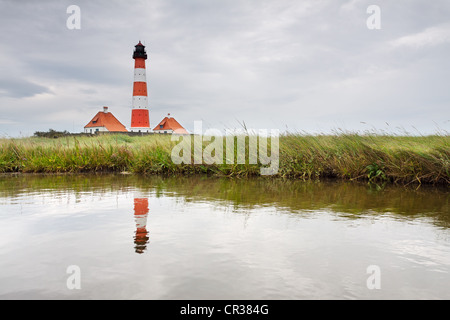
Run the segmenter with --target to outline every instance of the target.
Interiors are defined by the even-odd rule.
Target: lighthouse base
[[[145,128],[130,128],[130,132],[134,132],[149,133],[153,132],[151,128],[147,127]]]
[[[149,110],[147,109],[133,109],[132,112],[130,131],[133,132],[150,132],[152,131],[150,127],[149,118]]]

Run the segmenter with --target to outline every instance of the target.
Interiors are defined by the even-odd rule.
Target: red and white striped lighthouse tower
[[[135,61],[133,90],[132,111],[130,131],[135,132],[149,132],[151,131],[149,119],[149,115],[147,95],[147,88],[146,77],[145,60],[147,59],[147,55],[145,51],[145,46],[140,42],[135,46],[135,50],[133,54],[133,58]]]

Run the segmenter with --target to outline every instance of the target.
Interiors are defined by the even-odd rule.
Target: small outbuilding
[[[108,107],[104,106],[103,111],[99,111],[92,119],[84,128],[84,133],[91,133],[93,134],[97,132],[129,132],[126,128],[112,113],[108,111]]]
[[[169,113],[153,130],[154,133],[166,133],[185,134],[189,134],[188,131],[183,128],[175,119],[175,118],[171,117]]]

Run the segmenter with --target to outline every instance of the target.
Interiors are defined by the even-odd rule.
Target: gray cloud
[[[35,83],[30,82],[25,79],[16,78],[16,79],[9,78],[5,79],[0,78],[0,94],[4,96],[16,98],[24,98],[31,97],[38,94],[45,93],[50,93],[49,88]]]
[[[156,123],[169,112],[188,128],[193,127],[193,121],[201,119],[218,128],[238,126],[238,121],[244,121],[257,128],[289,128],[293,130],[328,131],[338,126],[351,130],[365,129],[361,121],[384,129],[386,122],[403,127],[414,126],[423,132],[434,132],[436,123],[448,127],[450,95],[446,86],[450,71],[450,28],[448,24],[450,5],[447,1],[404,0],[381,3],[382,30],[368,30],[366,26],[366,9],[372,2],[364,0],[258,1],[154,0],[129,3],[122,1],[78,1],[81,11],[81,30],[66,29],[67,7],[73,3],[69,1],[0,1],[0,25],[4,31],[0,36],[0,62],[4,74],[0,76],[0,110],[5,120],[21,122],[24,130],[38,125],[33,120],[45,110],[48,119],[60,119],[57,125],[78,131],[103,104],[109,103],[112,112],[123,117],[122,122],[128,126],[131,101],[133,71],[132,50],[137,41],[142,40],[148,49],[147,74],[152,125]],[[72,113],[69,120],[60,111],[61,102]],[[8,127],[3,121],[2,130],[18,130],[18,125]],[[43,100],[38,93],[53,93]],[[23,110],[27,110],[28,120],[23,118]]]

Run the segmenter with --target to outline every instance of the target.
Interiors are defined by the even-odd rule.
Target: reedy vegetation
[[[450,136],[437,134],[428,136],[402,136],[371,134],[363,135],[343,133],[331,135],[316,135],[286,134],[279,137],[279,169],[275,177],[302,179],[340,178],[350,180],[367,180],[373,182],[390,182],[404,184],[414,183],[441,184],[450,185]],[[202,164],[174,164],[171,159],[172,148],[179,142],[171,140],[171,135],[153,135],[132,137],[125,135],[101,135],[93,137],[64,137],[56,139],[40,138],[35,137],[15,139],[8,138],[0,139],[0,172],[47,173],[116,172],[125,172],[147,174],[210,174],[224,176],[259,176],[262,164],[248,164],[248,156],[246,164]],[[204,142],[205,147],[211,142]]]

